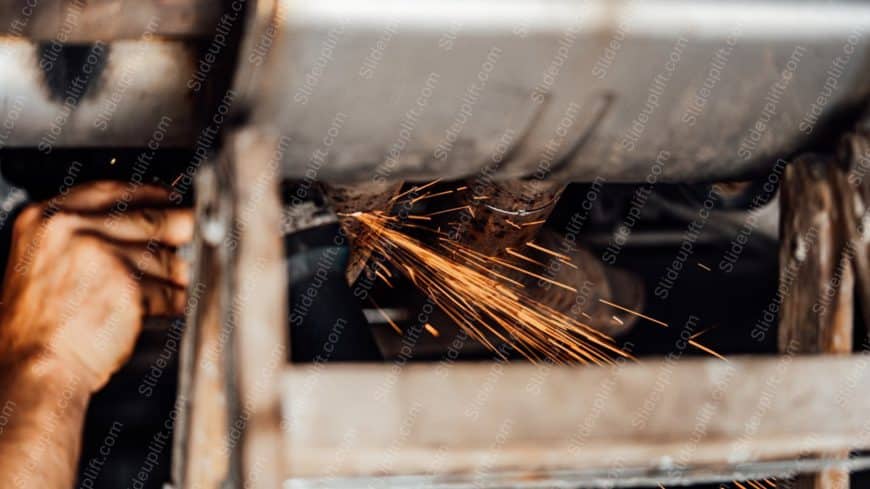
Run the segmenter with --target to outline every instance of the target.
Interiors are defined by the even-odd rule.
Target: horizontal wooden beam
[[[284,375],[285,458],[290,478],[351,477],[435,474],[478,475],[519,472],[602,470],[616,478],[639,471],[675,475],[697,467],[723,467],[796,458],[816,453],[870,447],[870,358],[859,356],[831,358],[784,356],[768,357],[626,363],[609,367],[563,367],[510,363],[379,365],[302,365],[289,368]]]
[[[0,35],[8,35],[42,41],[55,41],[63,43],[76,43],[125,39],[137,39],[144,35],[168,38],[204,38],[214,36],[222,12],[221,3],[210,0],[93,0],[86,2],[75,2],[71,0],[42,0],[38,2],[11,1],[0,4]]]

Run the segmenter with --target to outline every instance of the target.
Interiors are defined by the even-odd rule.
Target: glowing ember
[[[424,327],[432,336],[437,337],[441,334],[440,333],[437,328],[436,328],[429,323],[425,323]]]

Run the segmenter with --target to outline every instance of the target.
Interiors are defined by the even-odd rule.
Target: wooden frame
[[[282,248],[277,232],[280,210],[278,180],[287,156],[277,152],[277,137],[266,126],[233,129],[228,136],[211,184],[230,192],[198,203],[201,217],[210,209],[224,209],[208,225],[223,232],[202,241],[202,252],[217,263],[223,285],[212,291],[188,336],[183,387],[194,396],[186,406],[186,422],[176,441],[184,453],[175,474],[181,486],[276,488],[285,477],[287,487],[356,487],[366,484],[447,487],[523,487],[629,486],[658,482],[677,484],[815,473],[799,483],[817,489],[843,488],[848,469],[870,467],[870,457],[847,458],[852,450],[870,449],[870,382],[868,357],[851,354],[853,277],[866,284],[866,270],[849,271],[836,292],[833,313],[809,321],[806,309],[821,290],[806,286],[808,280],[829,279],[837,272],[842,245],[854,236],[839,193],[842,177],[786,180],[783,259],[810,260],[800,291],[785,302],[780,335],[784,356],[645,362],[607,367],[557,367],[512,363],[456,364],[442,370],[429,365],[309,365],[280,368],[268,351],[288,351],[284,332],[286,288]],[[817,216],[829,221],[821,236],[826,254],[801,254],[791,244]],[[196,353],[220,338],[230,338],[220,357],[221,382],[195,362]],[[212,454],[225,447],[209,467],[192,471],[199,450]],[[250,99],[253,75],[240,73],[236,84]],[[800,199],[816,191],[823,205],[812,209]],[[800,353],[841,353],[835,357],[796,356]],[[254,295],[244,284],[252,279],[261,283]],[[232,435],[239,419],[245,422],[239,438]],[[860,255],[854,261],[867,264],[867,257]],[[787,348],[796,337],[799,348]]]
[[[442,374],[428,365],[411,365],[397,371],[390,365],[310,367],[291,367],[284,373],[286,475],[299,483],[329,477],[364,477],[447,474],[483,477],[513,472],[515,486],[534,475],[574,472],[608,474],[611,484],[652,473],[673,481],[703,469],[718,468],[722,481],[731,481],[742,465],[807,457],[818,451],[838,451],[870,448],[870,395],[870,357],[827,358],[781,356],[775,357],[642,362],[611,367],[541,367],[528,364],[455,364]],[[777,465],[778,473],[766,473],[766,477],[788,471]]]
[[[263,378],[277,380],[279,366],[261,352],[284,347],[284,290],[280,240],[275,232],[280,209],[274,148],[277,140],[247,129],[230,137],[226,162],[231,181],[233,208],[227,233],[241,225],[235,246],[218,239],[217,248],[234,250],[227,264],[228,286],[221,301],[227,315],[221,324],[233,340],[224,357],[227,378],[225,432],[209,431],[209,420],[191,423],[191,441],[205,431],[201,451],[227,441],[235,420],[244,412],[247,431],[231,448],[222,478],[200,471],[201,487],[219,487],[220,480],[250,487],[272,487],[285,477],[287,487],[353,487],[363,484],[447,487],[572,487],[577,485],[630,487],[655,481],[677,484],[815,473],[798,479],[799,487],[823,489],[848,487],[848,470],[870,467],[870,457],[847,457],[852,451],[870,449],[870,357],[849,354],[853,318],[851,269],[833,296],[834,312],[811,321],[806,310],[823,290],[806,285],[834,277],[844,239],[836,237],[846,220],[824,216],[836,202],[824,178],[803,189],[804,165],[818,165],[817,159],[798,160],[786,180],[786,208],[783,214],[783,267],[793,258],[806,262],[800,270],[811,275],[796,281],[799,293],[786,295],[780,329],[783,356],[626,363],[608,367],[561,367],[520,363],[451,364],[442,369],[429,365],[301,365],[284,368],[280,386],[263,387]],[[807,231],[806,224],[820,219],[829,226],[817,237],[824,245],[804,249],[791,243]],[[254,295],[241,284],[255,276],[276,286]],[[837,356],[799,355],[803,352],[841,353]],[[816,191],[825,198],[809,199]],[[805,203],[823,202],[818,209]],[[830,161],[821,168],[832,171]]]

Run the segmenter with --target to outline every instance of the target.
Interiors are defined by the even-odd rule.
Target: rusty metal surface
[[[468,182],[469,190],[458,193],[457,204],[468,206],[458,218],[456,213],[448,213],[436,221],[446,229],[452,229],[469,246],[479,252],[489,255],[503,252],[508,248],[521,248],[529,241],[533,240],[555,207],[565,187],[559,182],[532,180],[515,180],[495,182]]]
[[[790,2],[598,1],[429,2],[393,1],[358,2],[309,0],[287,4],[261,80],[250,88],[256,124],[281,130],[296,142],[284,157],[286,175],[299,178],[314,167],[321,180],[363,181],[380,172],[393,179],[461,178],[491,169],[494,179],[540,174],[544,178],[579,181],[600,177],[620,181],[642,181],[650,172],[650,162],[668,151],[660,181],[725,179],[763,171],[779,156],[786,155],[830,128],[832,118],[864,103],[870,90],[870,62],[866,32],[870,26],[870,5],[859,2],[794,1]],[[817,110],[813,108],[836,61],[836,88]],[[508,157],[492,170],[493,153]]]
[[[367,184],[349,185],[324,185],[324,191],[332,207],[338,214],[360,211],[376,211],[389,212],[395,203],[393,197],[398,194],[402,186],[402,181],[396,182],[371,182]],[[349,284],[354,282],[364,269],[371,255],[371,249],[366,247],[352,246],[346,273]],[[357,239],[365,239],[366,232],[356,219],[345,217],[339,217],[342,229],[353,245]]]

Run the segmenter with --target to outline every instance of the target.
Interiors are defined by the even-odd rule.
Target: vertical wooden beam
[[[195,246],[198,259],[195,281],[206,285],[205,292],[189,315],[182,356],[180,396],[184,400],[176,433],[173,478],[178,487],[213,489],[240,487],[255,489],[282,487],[283,461],[279,377],[287,358],[286,319],[286,274],[280,230],[281,205],[279,191],[280,170],[277,142],[250,130],[242,130],[228,135],[224,151],[216,166],[201,167],[197,182],[197,205],[200,224]]]
[[[831,158],[808,155],[793,162],[786,170],[781,189],[781,219],[780,276],[779,293],[782,299],[779,328],[779,350],[785,354],[816,353],[831,354],[850,354],[852,350],[854,317],[853,306],[854,273],[848,244],[850,239],[842,201],[843,192],[850,192],[844,174]],[[829,469],[818,473],[798,476],[791,486],[796,489],[849,489],[849,474],[845,470]],[[838,457],[849,457],[847,452],[834,454]]]
[[[854,254],[854,266],[858,299],[865,328],[870,328],[870,206],[870,156],[870,115],[867,116],[863,126],[859,126],[856,132],[845,136],[842,140],[838,158],[846,174],[846,183],[851,191],[841,193],[841,204],[845,212],[851,248]]]
[[[205,489],[220,489],[229,474],[229,459],[225,450],[221,450],[227,439],[227,412],[226,349],[224,343],[224,320],[227,261],[225,251],[220,245],[227,228],[227,197],[221,197],[220,190],[226,182],[219,182],[214,167],[210,164],[199,169],[197,176],[197,233],[192,247],[195,260],[192,283],[203,286],[201,295],[189,298],[180,362],[177,417],[175,423],[172,476],[175,487],[195,487]]]
[[[282,446],[280,376],[288,357],[287,320],[287,274],[280,228],[282,209],[279,187],[281,176],[281,146],[278,139],[251,129],[242,129],[228,137],[229,170],[231,175],[234,210],[233,225],[225,242],[227,248],[234,251],[234,263],[231,269],[231,306],[228,312],[232,325],[232,364],[230,374],[234,392],[230,408],[229,441],[233,454],[233,470],[238,472],[233,478],[241,488],[268,489],[282,487],[284,471]]]

